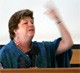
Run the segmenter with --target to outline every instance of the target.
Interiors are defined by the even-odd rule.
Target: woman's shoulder
[[[10,42],[4,45],[0,48],[0,53],[6,53],[10,51],[12,51],[13,46],[12,45],[11,43],[13,42],[11,40]]]

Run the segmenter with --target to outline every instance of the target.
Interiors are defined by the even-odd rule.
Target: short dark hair
[[[20,21],[20,19],[23,19],[25,17],[32,17],[30,18],[34,19],[33,16],[33,12],[31,10],[27,9],[23,9],[23,10],[18,11],[13,14],[10,19],[8,23],[9,32],[10,36],[10,40],[11,38],[13,40],[15,36],[14,30],[18,28],[18,24]]]

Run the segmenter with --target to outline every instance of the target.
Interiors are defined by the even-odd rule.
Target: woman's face
[[[14,30],[15,36],[16,37],[18,37],[24,40],[26,40],[28,38],[33,38],[33,37],[35,33],[34,20],[29,17],[23,17],[25,18],[21,19],[19,24],[18,25],[18,29]]]

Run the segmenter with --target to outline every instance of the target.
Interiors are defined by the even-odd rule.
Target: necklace
[[[19,49],[23,52],[26,53],[28,53],[31,49],[26,50],[28,49],[22,49],[16,41],[14,41],[15,44],[18,48]]]

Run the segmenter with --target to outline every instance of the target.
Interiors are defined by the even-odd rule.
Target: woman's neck
[[[16,45],[21,51],[25,53],[31,50],[30,45],[31,47],[31,41],[24,41],[18,40],[14,40],[14,41]]]

